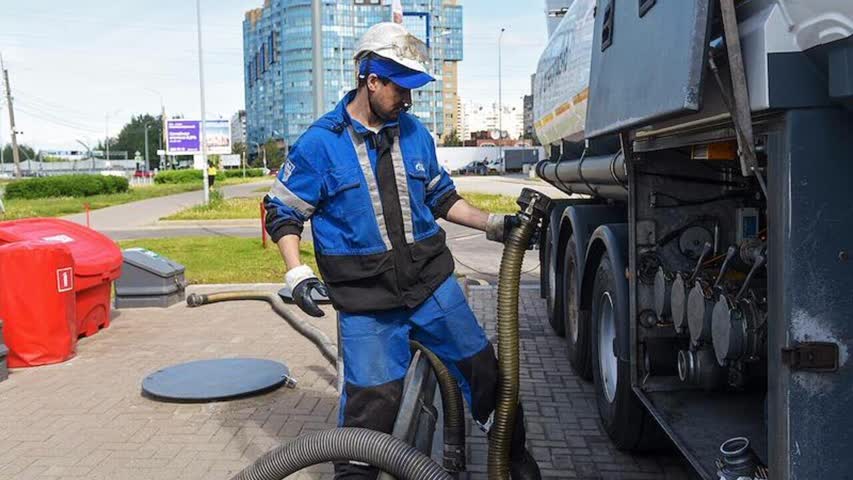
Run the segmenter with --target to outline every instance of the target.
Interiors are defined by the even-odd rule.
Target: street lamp
[[[196,0],[198,40],[199,81],[200,93],[201,120],[200,125],[201,140],[202,162],[203,181],[204,205],[209,205],[208,167],[207,162],[207,141],[206,134],[205,101],[204,81],[203,58],[202,36],[201,23],[201,0]]]
[[[503,136],[502,121],[502,80],[501,51],[501,47],[502,37],[505,31],[505,28],[501,28],[498,40],[498,91],[498,109],[499,131],[501,132],[501,136]]]
[[[499,160],[504,166],[502,139],[503,135],[502,120],[502,78],[501,55],[501,47],[502,37],[506,29],[502,27],[499,34],[498,43],[498,108],[499,137],[498,141],[499,155]],[[504,170],[505,172],[505,165]]]

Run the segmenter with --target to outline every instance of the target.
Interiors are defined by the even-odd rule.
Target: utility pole
[[[109,113],[107,113],[105,117],[105,162],[109,162],[110,158],[109,135]]]
[[[4,159],[4,153],[5,145],[2,139],[2,112],[0,112],[0,172],[3,172],[5,168]]]
[[[314,119],[319,118],[324,112],[325,107],[324,90],[324,71],[322,41],[322,16],[323,0],[312,0],[312,50],[313,58],[312,67],[313,71],[314,115]]]
[[[16,178],[20,179],[22,176],[20,165],[20,156],[16,135],[17,134],[16,129],[14,115],[13,105],[9,80],[8,73],[2,61],[2,57],[0,57],[0,69],[2,69],[6,90],[6,97],[9,113],[11,138],[13,158],[15,166],[15,172]]]
[[[208,183],[207,148],[206,135],[205,101],[204,84],[203,55],[201,20],[201,0],[196,0],[197,12],[198,44],[199,70],[200,93],[201,115],[201,120],[200,124],[201,140],[203,182],[204,200],[205,205],[209,204],[210,195]]]

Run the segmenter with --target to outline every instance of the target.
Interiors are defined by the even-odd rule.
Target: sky
[[[148,0],[142,3],[123,0],[32,0],[4,0],[0,10],[0,51],[10,76],[19,142],[45,149],[78,149],[77,140],[93,146],[108,133],[114,137],[131,116],[143,113],[159,114],[162,100],[168,115],[200,116],[196,19],[194,0]],[[544,0],[523,3],[513,0],[460,0],[463,6],[464,60],[460,63],[459,93],[462,100],[485,104],[498,101],[498,38],[501,28],[506,28],[502,41],[503,104],[521,107],[521,97],[530,91],[530,77],[547,40]],[[261,6],[264,0],[201,0],[207,118],[228,118],[244,105],[242,42],[242,23],[245,11]],[[0,144],[9,143],[9,121],[5,101],[0,101]]]

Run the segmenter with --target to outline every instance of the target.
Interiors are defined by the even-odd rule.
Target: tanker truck
[[[542,291],[553,332],[565,337],[566,360],[577,374],[593,383],[601,425],[617,449],[645,452],[674,444],[701,479],[853,479],[853,366],[850,359],[853,333],[853,0],[574,0],[541,56],[534,81],[535,131],[548,156],[536,165],[537,176],[570,195],[553,203],[541,241]]]

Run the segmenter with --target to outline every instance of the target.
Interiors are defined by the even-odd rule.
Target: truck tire
[[[616,328],[616,322],[627,321],[627,312],[620,311],[620,305],[628,303],[617,301],[614,279],[614,270],[609,256],[606,252],[601,259],[595,277],[593,289],[591,322],[592,332],[591,353],[597,405],[602,426],[616,447],[623,451],[645,451],[660,448],[662,444],[662,431],[637,398],[631,387],[629,363],[618,359],[615,348],[619,341],[617,336],[628,330]]]
[[[563,315],[563,282],[560,273],[557,268],[560,260],[557,256],[552,254],[553,249],[559,249],[559,245],[555,243],[548,234],[549,239],[546,243],[546,267],[547,276],[546,285],[547,289],[546,294],[546,310],[549,323],[555,333],[562,338],[565,334]]]
[[[591,345],[591,338],[589,316],[587,312],[581,312],[579,308],[580,293],[578,286],[578,260],[574,236],[572,235],[567,242],[562,260],[562,289],[563,319],[568,359],[572,368],[577,375],[587,380],[592,380]]]

